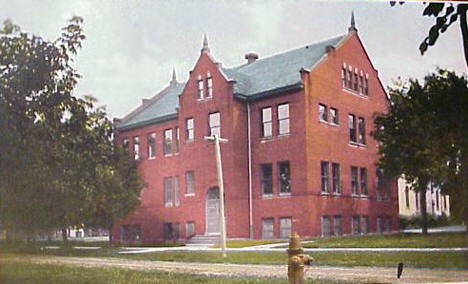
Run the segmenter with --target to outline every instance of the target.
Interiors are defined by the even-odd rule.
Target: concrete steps
[[[219,235],[197,235],[193,237],[188,241],[187,240],[186,246],[195,247],[210,247],[215,246],[218,244],[219,240]]]

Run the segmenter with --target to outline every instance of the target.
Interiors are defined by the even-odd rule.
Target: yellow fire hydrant
[[[309,265],[313,260],[313,258],[307,255],[303,254],[303,250],[298,233],[294,233],[290,240],[288,252],[288,274],[289,284],[304,284],[304,266]]]

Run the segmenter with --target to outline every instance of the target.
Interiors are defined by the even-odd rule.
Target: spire
[[[176,71],[174,66],[173,68],[172,74],[172,78],[170,82],[170,85],[173,85],[177,83],[176,75]]]
[[[351,20],[350,27],[348,28],[348,32],[357,32],[357,29],[355,25],[354,11],[352,11]]]
[[[208,44],[208,42],[207,37],[205,32],[203,39],[203,46],[201,50],[202,53],[205,52],[209,53],[210,51]]]

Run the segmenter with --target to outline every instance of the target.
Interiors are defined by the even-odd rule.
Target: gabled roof
[[[135,128],[174,118],[177,114],[178,100],[178,96],[182,93],[185,83],[180,83],[174,82],[154,96],[148,100],[144,100],[142,105],[121,120],[117,125],[117,130],[126,130]]]
[[[234,88],[234,93],[243,97],[250,97],[274,90],[281,89],[290,86],[301,84],[301,80],[300,69],[312,69],[323,58],[326,53],[326,48],[329,46],[336,48],[348,34],[339,36],[320,42],[261,59],[249,64],[244,64],[240,66],[231,68],[223,68],[223,72],[231,79],[236,81]]]
[[[234,95],[243,98],[255,98],[274,93],[276,91],[281,91],[296,88],[301,88],[302,84],[300,71],[303,69],[311,70],[320,63],[325,56],[327,47],[332,47],[337,48],[348,35],[342,35],[327,40],[258,60],[249,64],[245,64],[231,68],[222,68],[222,72],[226,75],[227,79],[235,81],[234,88]],[[179,105],[178,97],[183,91],[186,83],[178,83],[173,79],[169,86],[148,100],[144,100],[142,105],[133,111],[116,124],[117,130],[127,130],[155,123],[169,120],[177,117],[177,109]]]

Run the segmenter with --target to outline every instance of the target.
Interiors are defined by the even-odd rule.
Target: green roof
[[[245,64],[231,68],[223,68],[222,70],[229,80],[234,80],[234,94],[244,98],[256,98],[275,93],[278,91],[285,91],[302,87],[301,76],[300,71],[303,69],[312,70],[321,60],[326,54],[326,48],[331,46],[336,48],[347,35],[342,35],[321,42],[309,45],[272,56],[261,59],[249,64]],[[179,83],[173,82],[166,88],[152,98],[146,101],[139,107],[121,120],[117,125],[117,130],[126,130],[172,119],[177,117],[177,109],[179,105],[178,97],[182,92],[186,83]]]

